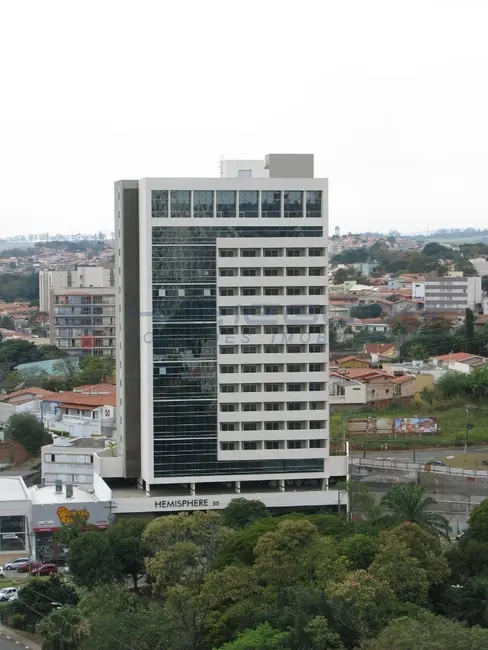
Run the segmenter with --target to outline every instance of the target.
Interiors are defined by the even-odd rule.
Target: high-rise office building
[[[313,178],[313,155],[270,154],[264,161],[221,161],[221,178],[148,178],[137,181],[118,181],[115,186],[117,321],[118,452],[121,457],[121,476],[138,479],[145,492],[195,497],[202,494],[266,494],[269,505],[337,505],[340,497],[332,485],[347,474],[347,457],[329,453],[327,306],[327,179]]]

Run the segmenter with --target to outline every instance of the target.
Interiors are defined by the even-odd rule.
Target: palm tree
[[[38,626],[38,632],[43,636],[43,643],[42,648],[45,650],[75,650],[79,648],[83,639],[88,636],[90,632],[88,623],[77,609],[72,607],[55,609],[49,616],[44,618]]]
[[[406,521],[411,522],[428,529],[434,533],[448,538],[450,527],[447,519],[443,516],[429,511],[430,506],[434,505],[436,502],[432,497],[426,496],[426,492],[425,488],[414,483],[396,485],[390,489],[388,493],[383,496],[380,503],[381,508],[386,510],[386,514],[382,518],[383,523],[388,526],[396,526]]]

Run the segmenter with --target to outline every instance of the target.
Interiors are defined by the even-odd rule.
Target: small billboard
[[[413,435],[432,434],[437,432],[437,423],[434,418],[424,417],[413,417],[411,418],[395,418],[393,422],[393,432],[397,434],[402,434],[406,436]]]

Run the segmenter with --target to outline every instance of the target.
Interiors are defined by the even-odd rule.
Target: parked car
[[[59,572],[55,564],[43,564],[34,569],[30,572],[32,576],[42,576],[49,575]]]
[[[21,557],[13,560],[4,564],[4,569],[5,571],[12,570],[16,570],[21,566],[27,564],[25,563],[33,562],[32,558],[26,557]]]
[[[9,599],[9,602],[13,602],[19,599],[19,598],[18,594],[16,594],[12,595]]]
[[[11,597],[16,596],[17,596],[18,592],[17,588],[13,588],[9,587],[11,588],[4,588],[0,590],[0,602],[3,601],[3,602],[8,601]]]
[[[28,573],[34,569],[39,568],[42,564],[42,563],[34,561],[30,561],[32,562],[27,562],[18,566],[17,571],[17,572],[22,573]]]
[[[437,459],[433,459],[426,462],[426,465],[439,466],[446,466],[446,463]]]

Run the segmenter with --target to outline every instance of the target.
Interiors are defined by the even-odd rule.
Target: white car
[[[0,579],[3,578],[5,578],[5,574],[4,570],[2,566],[0,566]]]
[[[5,571],[12,570],[16,570],[21,566],[33,561],[31,558],[27,557],[20,557],[4,564],[4,569]]]
[[[3,601],[9,601],[12,597],[17,596],[18,596],[18,590],[15,588],[10,588],[4,588],[0,590],[0,602]]]

